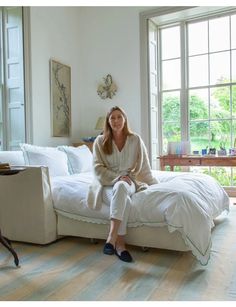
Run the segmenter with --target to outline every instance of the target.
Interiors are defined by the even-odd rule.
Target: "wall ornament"
[[[71,129],[71,70],[70,66],[61,63],[55,60],[50,59],[50,72],[51,94],[51,116],[52,136],[59,137],[69,137]]]
[[[101,99],[108,99],[106,98],[112,99],[114,95],[115,95],[117,91],[117,87],[115,83],[113,82],[112,77],[109,73],[104,79],[103,77],[104,82],[103,84],[99,84],[97,91],[97,92]]]

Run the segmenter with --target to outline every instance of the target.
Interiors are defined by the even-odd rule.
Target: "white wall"
[[[69,144],[74,141],[78,141],[81,137],[99,134],[94,129],[97,117],[105,114],[113,105],[119,105],[125,109],[129,118],[131,128],[142,135],[141,127],[140,68],[139,12],[150,8],[132,7],[31,7],[31,37],[32,69],[32,93],[33,115],[33,143],[41,145]],[[70,139],[64,138],[52,138],[50,132],[50,97],[49,74],[49,61],[51,57],[71,66],[72,72],[72,135]],[[111,74],[118,87],[118,92],[112,100],[102,100],[97,94],[97,86],[107,74]]]
[[[32,89],[33,143],[39,145],[49,145],[53,146],[59,144],[70,144],[72,140],[62,137],[51,137],[50,116],[50,80],[49,59],[53,58],[71,67],[72,93],[71,91],[72,107],[72,135],[78,122],[75,115],[79,114],[78,105],[79,88],[78,87],[78,74],[80,67],[79,62],[80,52],[78,37],[79,20],[78,15],[79,8],[67,7],[31,7],[30,11],[31,19],[31,45]]]
[[[123,107],[126,111],[129,117],[131,129],[140,133],[140,120],[141,116],[140,111],[140,63],[139,16],[140,8],[132,7],[100,7],[98,8],[91,7],[87,8],[81,8],[79,18],[80,27],[79,30],[80,43],[82,54],[80,54],[80,65],[82,73],[79,77],[80,88],[78,104],[81,115],[77,133],[83,135],[97,133],[93,130],[95,125],[96,120],[99,115],[104,115],[112,106],[117,105]],[[117,95],[111,100],[109,99],[103,100],[98,96],[96,91],[98,83],[109,73],[112,75],[114,81],[118,87]]]

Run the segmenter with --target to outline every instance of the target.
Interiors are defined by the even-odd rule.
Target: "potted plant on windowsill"
[[[226,156],[227,154],[227,152],[225,146],[225,142],[221,142],[220,145],[220,150],[217,151],[219,157],[220,156]]]

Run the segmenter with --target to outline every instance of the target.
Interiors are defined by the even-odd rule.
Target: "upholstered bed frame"
[[[108,225],[91,223],[69,218],[58,213],[54,210],[48,168],[40,166],[27,166],[25,170],[10,176],[0,176],[0,224],[3,235],[12,240],[40,244],[47,244],[52,242],[61,236],[71,236],[84,237],[94,239],[106,239],[108,232]],[[166,226],[155,228],[147,226],[139,226],[141,227],[128,228],[128,233],[126,238],[128,244],[144,247],[151,247],[181,251],[185,251],[190,250],[185,244],[179,232],[169,233]],[[12,164],[22,165],[23,163],[21,152],[0,152],[0,162],[7,162],[11,158]],[[18,159],[15,158],[18,154]]]
[[[144,247],[150,247],[173,250],[181,251],[185,251],[189,250],[182,238],[180,233],[178,232],[169,233],[169,232],[166,226],[155,228],[147,226],[141,226],[137,227],[129,227],[128,232],[126,236],[126,242],[129,244]],[[85,222],[76,220],[60,215],[58,215],[57,220],[57,227],[59,235],[65,235],[83,237],[99,239],[106,239],[108,234],[108,226],[103,224],[98,224]]]

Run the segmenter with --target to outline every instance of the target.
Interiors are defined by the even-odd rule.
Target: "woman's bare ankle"
[[[122,251],[126,250],[125,239],[124,241],[124,236],[118,236],[116,242],[116,246],[115,244],[116,249],[118,252],[122,252]]]
[[[109,235],[106,241],[106,243],[109,243],[112,244],[115,248],[116,240],[114,237],[110,236]]]

